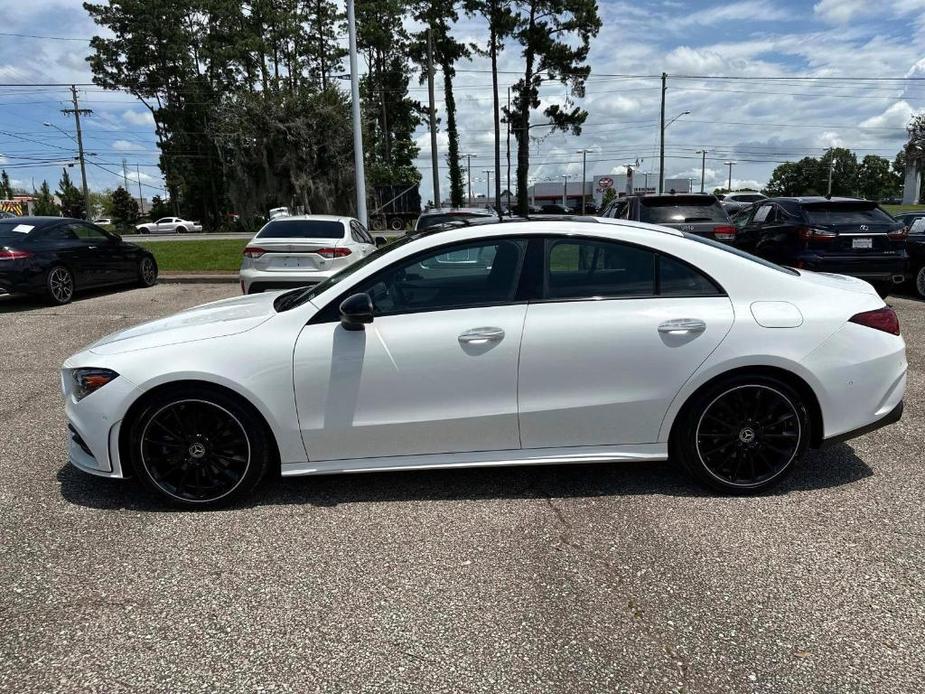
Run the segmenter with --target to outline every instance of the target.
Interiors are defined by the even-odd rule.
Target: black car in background
[[[738,219],[734,246],[778,264],[815,271],[843,274],[860,278],[872,283],[882,296],[889,294],[893,287],[903,282],[908,271],[908,257],[905,249],[907,228],[872,201],[848,198],[802,197],[779,197],[755,204],[746,217]]]
[[[909,264],[910,274],[916,291],[919,296],[925,298],[925,232],[909,233],[906,242],[906,248],[909,259]]]
[[[720,204],[719,200],[713,194],[670,194],[666,195],[634,195],[614,200],[603,212],[601,216],[644,222],[666,226],[721,241],[732,241],[736,231],[727,213]]]
[[[68,304],[76,291],[117,284],[136,284],[147,287],[156,283],[158,271],[156,261],[150,252],[88,222],[77,219],[53,217],[17,217],[10,219],[0,219],[0,289],[12,294],[20,293],[42,295],[55,304]]]

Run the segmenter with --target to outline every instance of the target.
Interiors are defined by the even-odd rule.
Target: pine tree
[[[61,209],[63,216],[81,219],[86,218],[85,201],[81,192],[71,181],[67,168],[63,168],[61,177],[56,193],[61,203]]]
[[[114,227],[121,231],[129,230],[137,222],[139,213],[137,201],[128,193],[125,188],[120,186],[112,194],[111,210]]]
[[[5,170],[0,171],[0,199],[8,200],[12,198],[13,192],[9,176]]]
[[[160,196],[156,195],[151,198],[150,204],[149,217],[153,222],[162,217],[169,216],[170,212],[170,207]]]
[[[33,203],[33,213],[37,216],[60,216],[60,211],[52,195],[47,181],[43,180],[40,190]]]

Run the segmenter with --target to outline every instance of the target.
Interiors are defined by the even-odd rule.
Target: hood
[[[109,335],[90,345],[88,349],[97,354],[111,354],[232,335],[242,333],[258,326],[276,314],[272,304],[278,293],[273,292],[226,299],[198,306],[165,318],[147,322]]]

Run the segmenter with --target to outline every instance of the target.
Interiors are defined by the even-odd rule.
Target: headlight
[[[111,370],[95,368],[77,368],[72,371],[72,377],[75,383],[74,394],[75,400],[79,401],[88,395],[99,389],[118,377],[117,373]]]

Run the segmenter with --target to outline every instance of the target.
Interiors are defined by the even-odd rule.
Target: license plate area
[[[852,249],[873,249],[873,240],[870,238],[853,238],[852,241]]]
[[[320,256],[302,255],[294,255],[272,254],[268,253],[263,257],[267,259],[265,266],[266,270],[274,271],[299,270],[308,270],[313,271],[325,266],[328,261]]]

